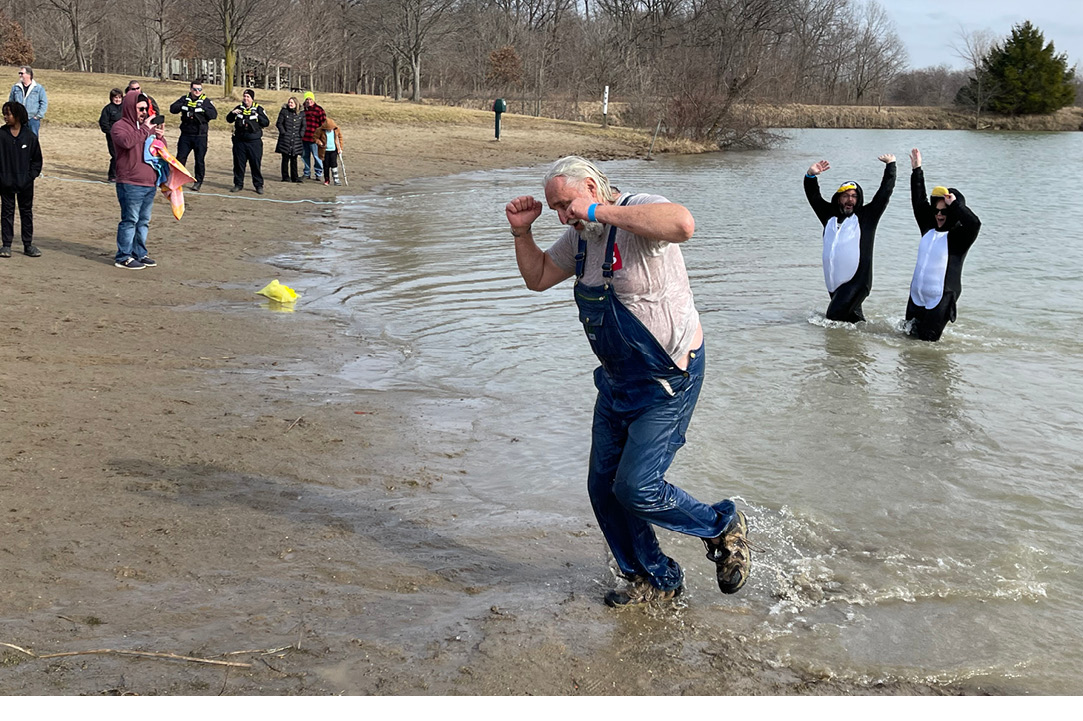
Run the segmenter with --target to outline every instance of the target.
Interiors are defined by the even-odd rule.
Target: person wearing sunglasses
[[[927,196],[920,150],[914,147],[910,154],[912,168],[911,183],[911,198],[915,219],[922,234],[906,312],[906,321],[912,321],[907,334],[921,340],[934,342],[939,340],[947,322],[955,322],[957,314],[957,301],[961,293],[961,273],[963,263],[980,230],[981,222],[966,204],[963,194],[956,188],[937,186]]]
[[[829,202],[823,198],[819,189],[818,176],[832,167],[826,159],[815,163],[806,172],[803,184],[807,200],[823,226],[823,249],[822,258],[825,283],[831,299],[824,316],[829,320],[852,323],[864,321],[862,304],[871,291],[873,249],[876,230],[879,220],[886,208],[894,188],[896,177],[896,157],[885,153],[877,158],[886,165],[880,186],[870,202],[865,204],[861,186],[854,181],[847,181],[840,185]]]
[[[153,122],[151,118],[152,100],[142,92],[132,91],[124,96],[121,104],[122,116],[112,127],[110,133],[117,153],[116,176],[116,191],[121,213],[117,234],[117,249],[114,265],[120,269],[137,270],[158,265],[148,254],[146,244],[155,193],[157,192],[158,178],[156,171],[144,158],[146,143],[153,136],[164,141],[164,126]]]
[[[7,101],[20,103],[26,107],[28,116],[28,126],[36,136],[40,136],[40,124],[47,110],[48,100],[44,87],[34,81],[34,73],[32,68],[28,66],[21,66],[18,70],[18,81],[13,85]]]
[[[180,131],[176,156],[181,164],[187,165],[189,155],[193,150],[195,154],[194,178],[196,182],[192,186],[192,191],[199,191],[205,176],[205,160],[208,144],[208,124],[219,116],[212,102],[203,92],[203,83],[201,79],[191,82],[189,93],[176,100],[170,107],[170,114],[181,114]]]

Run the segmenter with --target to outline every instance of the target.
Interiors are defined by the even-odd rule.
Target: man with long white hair
[[[614,607],[672,600],[684,591],[684,574],[678,562],[661,552],[653,525],[701,538],[716,569],[717,584],[724,593],[736,593],[746,582],[750,567],[746,518],[729,499],[708,506],[664,479],[676,451],[681,446],[704,379],[704,335],[693,299],[680,245],[692,237],[695,223],[689,210],[658,195],[618,193],[598,167],[583,158],[569,156],[556,161],[545,175],[545,201],[568,229],[544,252],[533,239],[532,225],[542,212],[542,203],[531,196],[519,196],[506,205],[519,269],[529,289],[540,292],[574,276],[574,295],[588,340],[601,363],[593,374],[597,390],[588,477],[588,493],[601,529],[628,587],[607,592],[604,601]]]

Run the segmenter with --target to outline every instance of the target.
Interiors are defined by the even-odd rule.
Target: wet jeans
[[[703,382],[705,362],[703,346],[690,361],[686,376],[670,376],[665,385],[653,378],[617,383],[599,366],[594,374],[598,394],[594,412],[588,490],[596,517],[620,569],[627,576],[645,576],[659,589],[670,590],[683,584],[681,566],[662,552],[651,524],[706,539],[720,535],[735,515],[735,505],[728,499],[711,506],[697,500],[682,489],[667,482],[664,478],[677,450],[685,444],[685,435]]]

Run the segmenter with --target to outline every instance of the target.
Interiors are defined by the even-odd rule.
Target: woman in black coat
[[[38,138],[29,127],[26,107],[17,102],[7,102],[2,105],[2,113],[5,124],[0,128],[0,235],[2,242],[0,249],[0,258],[10,258],[14,234],[14,220],[16,204],[19,211],[24,252],[27,256],[38,257],[42,254],[33,243],[33,212],[34,180],[42,170],[43,160]]]
[[[117,87],[110,91],[110,102],[102,110],[99,120],[99,126],[106,137],[110,161],[108,172],[108,182],[113,183],[116,179],[116,154],[110,133],[112,127],[122,116],[121,104],[124,92]]]
[[[291,181],[295,183],[303,182],[298,175],[297,161],[303,150],[303,134],[305,127],[304,111],[298,103],[295,97],[290,97],[280,111],[276,124],[278,135],[275,152],[282,154],[282,164],[281,169],[283,182]]]

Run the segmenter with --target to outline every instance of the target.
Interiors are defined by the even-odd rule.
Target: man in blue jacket
[[[19,71],[19,81],[14,84],[8,98],[9,102],[17,102],[26,107],[29,126],[35,135],[40,135],[40,127],[41,121],[47,111],[48,101],[45,88],[33,80],[33,69],[28,66],[20,66]]]

